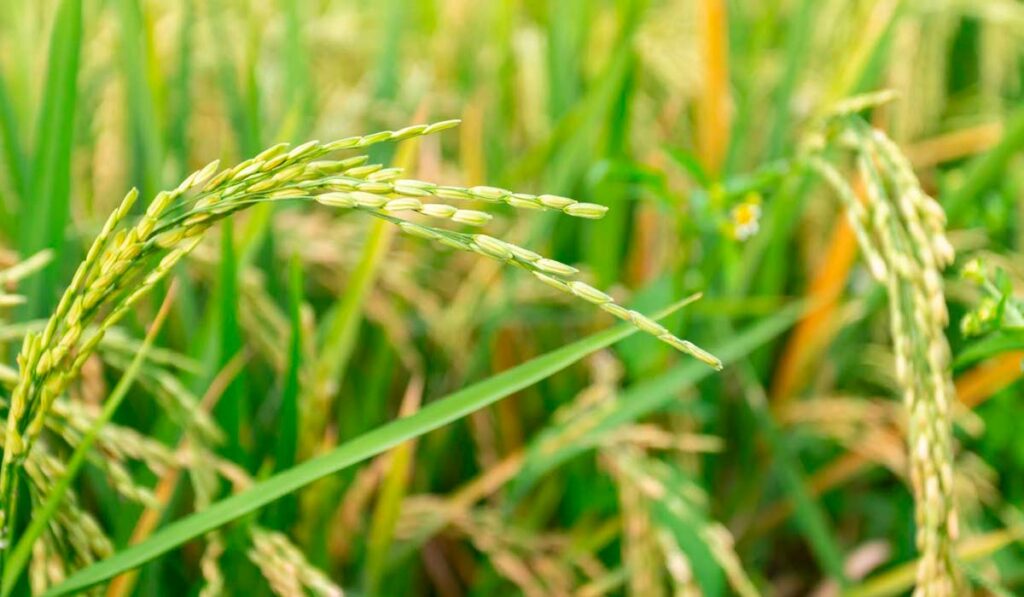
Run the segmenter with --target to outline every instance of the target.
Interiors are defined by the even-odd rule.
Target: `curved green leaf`
[[[128,548],[111,557],[76,572],[45,594],[51,596],[79,593],[89,587],[146,563],[184,543],[254,511],[315,481],[388,450],[402,442],[439,428],[557,373],[588,355],[632,335],[637,328],[623,324],[598,333],[541,356],[449,395],[426,406],[414,415],[392,421],[339,446],[327,454],[314,458],[256,484],[247,490],[224,499],[202,511],[170,524],[139,544]],[[684,299],[660,313],[659,318],[667,316],[693,299]]]

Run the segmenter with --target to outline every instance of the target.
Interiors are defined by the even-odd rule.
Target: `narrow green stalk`
[[[161,178],[165,150],[162,130],[156,102],[156,92],[147,74],[146,57],[150,55],[148,33],[144,23],[145,17],[142,4],[137,0],[119,0],[118,7],[121,24],[121,52],[131,125],[141,149],[141,189],[144,196],[154,195],[163,185]]]
[[[14,106],[10,100],[7,83],[2,71],[0,71],[0,139],[5,152],[6,170],[19,200],[28,195],[27,184],[30,176],[29,165],[22,139]],[[15,220],[4,211],[10,207],[0,200],[0,229],[7,234],[11,234]]]
[[[82,39],[82,0],[63,0],[58,7],[51,39],[46,81],[36,137],[37,145],[32,166],[31,196],[22,197],[20,215],[24,217],[25,225],[20,227],[22,234],[20,248],[24,254],[31,254],[45,248],[53,248],[57,253],[56,263],[61,263],[65,229],[70,215],[69,203],[71,158],[78,91],[77,80]],[[30,316],[40,316],[47,312],[52,305],[57,284],[57,272],[48,270],[28,281],[25,291]]]

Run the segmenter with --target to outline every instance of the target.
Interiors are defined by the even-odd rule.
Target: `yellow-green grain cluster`
[[[365,155],[338,160],[322,159],[333,152],[424,135],[454,127],[458,121],[446,121],[323,143],[313,141],[295,146],[278,144],[224,171],[216,161],[188,176],[176,189],[159,193],[132,226],[130,214],[139,194],[132,190],[102,228],[43,330],[27,333],[18,359],[19,371],[8,414],[0,482],[0,536],[7,545],[10,539],[9,510],[17,479],[16,470],[22,466],[45,425],[58,397],[62,395],[113,326],[200,242],[205,232],[217,221],[257,203],[281,201],[314,201],[333,207],[364,212],[396,224],[406,233],[440,242],[448,247],[474,252],[527,270],[546,284],[591,303],[677,349],[719,369],[722,365],[716,358],[643,315],[617,305],[609,295],[574,277],[578,270],[524,248],[483,234],[468,234],[405,220],[406,213],[477,226],[488,222],[490,214],[423,199],[500,202],[515,208],[558,211],[573,217],[600,218],[607,208],[552,195],[532,195],[483,186],[463,188],[401,178],[401,170],[368,163]],[[121,491],[144,504],[152,504],[152,495],[133,486],[127,473],[114,468],[107,470]]]
[[[951,410],[954,397],[950,368],[950,350],[944,331],[948,321],[941,271],[953,261],[954,253],[945,233],[945,215],[939,204],[923,191],[910,165],[890,138],[856,119],[849,119],[837,134],[839,143],[853,152],[862,192],[859,197],[839,172],[822,158],[812,157],[809,163],[838,193],[873,275],[888,291],[891,335],[895,353],[895,373],[908,414],[909,475],[916,503],[917,543],[921,556],[917,569],[916,597],[940,597],[956,594],[958,585],[951,546],[958,535],[957,511],[954,503]]]

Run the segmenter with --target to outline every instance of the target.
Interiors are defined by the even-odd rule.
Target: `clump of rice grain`
[[[921,555],[917,569],[916,597],[941,597],[955,594],[959,586],[951,549],[958,534],[958,518],[954,502],[951,406],[954,396],[950,372],[950,349],[943,329],[949,323],[940,271],[954,260],[953,250],[945,235],[945,217],[940,205],[923,191],[906,158],[884,133],[874,130],[858,118],[843,113],[836,137],[840,144],[852,151],[865,193],[859,198],[843,176],[821,157],[810,157],[809,166],[837,191],[873,275],[888,290],[891,335],[895,351],[895,371],[909,417],[908,444],[911,483],[915,499],[916,542]]]
[[[314,140],[294,147],[280,143],[230,168],[222,169],[216,161],[190,175],[175,190],[160,192],[133,226],[126,225],[139,193],[132,189],[104,225],[44,328],[25,335],[4,434],[4,453],[0,473],[0,550],[12,545],[10,521],[18,469],[23,467],[59,396],[63,394],[112,327],[194,249],[214,223],[258,203],[281,201],[307,201],[366,213],[399,226],[405,233],[460,250],[472,252],[527,270],[544,283],[595,305],[671,346],[719,369],[720,360],[643,315],[617,305],[609,295],[574,278],[578,270],[513,244],[482,234],[469,234],[408,220],[406,213],[473,226],[485,225],[491,216],[485,212],[457,207],[441,202],[467,200],[504,204],[513,208],[560,212],[571,217],[594,219],[604,216],[607,207],[552,195],[533,195],[484,186],[463,188],[401,178],[401,170],[368,163],[366,155],[337,160],[322,159],[336,151],[360,148],[386,141],[399,141],[444,130],[457,125],[459,121],[446,121],[320,143]],[[153,498],[146,491],[136,491],[120,469],[111,469],[132,498],[148,504]]]

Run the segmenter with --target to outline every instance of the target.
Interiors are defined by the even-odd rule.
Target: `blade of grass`
[[[311,76],[308,51],[305,42],[305,34],[302,25],[304,18],[300,7],[307,5],[296,0],[280,0],[287,32],[284,42],[285,73],[286,81],[284,88],[286,95],[283,118],[278,134],[279,139],[295,139],[304,137],[311,127],[317,113],[316,104],[316,88]]]
[[[813,16],[819,3],[815,0],[801,0],[787,35],[786,66],[774,97],[774,115],[771,121],[771,126],[766,149],[766,159],[773,160],[783,157],[787,132],[786,126],[790,123],[793,96],[799,76],[807,58],[807,47],[809,43],[813,21]]]
[[[973,409],[1021,377],[1021,362],[1024,357],[1024,352],[1015,352],[1002,355],[966,371],[956,377],[956,395],[959,401],[967,407]],[[837,457],[814,474],[807,486],[811,496],[819,496],[837,487],[854,476],[869,469],[876,463],[858,452],[848,452]],[[794,506],[791,500],[776,503],[762,511],[752,531],[753,535],[762,535],[792,514]]]
[[[192,539],[248,514],[315,481],[379,454],[409,439],[417,437],[448,424],[557,373],[592,353],[632,335],[636,330],[631,326],[619,325],[550,352],[449,395],[426,406],[414,415],[392,421],[343,444],[326,454],[310,460],[255,484],[249,489],[219,501],[202,511],[170,524],[142,543],[128,548],[109,558],[78,571],[46,594],[52,596],[75,593],[143,564]],[[663,318],[685,304],[685,300],[661,312],[659,316]]]
[[[807,480],[806,487],[809,494],[813,497],[817,497],[866,470],[869,463],[865,457],[856,452],[846,452],[819,469]],[[784,521],[792,514],[794,507],[793,502],[788,500],[778,502],[763,510],[758,516],[757,521],[745,538],[762,535]]]
[[[387,100],[395,98],[397,94],[401,78],[400,68],[401,64],[401,41],[404,32],[412,28],[416,24],[409,21],[408,6],[406,0],[386,0],[382,5],[386,6],[384,19],[385,25],[381,48],[373,71],[376,75],[375,89],[374,93],[377,98]]]
[[[886,52],[895,24],[902,15],[904,2],[900,0],[884,0],[874,4],[862,25],[864,31],[851,46],[851,50],[847,53],[845,63],[834,71],[835,75],[832,81],[827,101],[818,105],[821,110],[828,110],[837,101],[849,94],[864,91],[873,87],[875,78],[884,65],[880,60]]]
[[[623,257],[626,252],[630,215],[631,191],[624,182],[600,178],[588,187],[589,194],[601,197],[602,204],[609,208],[609,214],[585,229],[585,257],[598,282],[603,285],[612,284],[618,277],[623,268]],[[604,159],[612,162],[629,160],[625,149],[629,144],[629,114],[636,61],[631,57],[626,66],[626,71],[607,116],[609,124],[601,126],[608,129],[607,153]]]
[[[168,124],[168,152],[175,157],[177,171],[175,178],[180,179],[188,173],[188,138],[187,133],[191,112],[192,52],[195,34],[196,13],[194,0],[183,0],[183,13],[178,46],[178,64],[171,93],[173,107],[169,110],[172,116]]]
[[[251,103],[247,102],[240,88],[231,48],[238,46],[229,42],[230,38],[224,22],[224,2],[217,0],[209,4],[211,34],[217,51],[215,57],[221,86],[229,117],[239,151],[244,156],[254,155],[259,149],[259,135],[253,124],[257,117],[250,113]]]
[[[583,42],[592,20],[592,12],[589,2],[578,0],[565,0],[547,4],[548,30],[548,85],[549,93],[548,106],[552,119],[560,118],[577,102],[582,86],[580,67]]]
[[[337,393],[340,380],[344,375],[355,345],[366,299],[377,277],[377,273],[393,237],[393,227],[380,220],[371,221],[363,250],[356,268],[351,274],[343,297],[327,316],[328,327],[315,364],[311,392],[306,398],[314,401],[310,408],[304,410],[312,416],[302,423],[305,430],[302,454],[309,456],[319,442],[326,426],[332,400]]]
[[[173,164],[172,177],[176,180],[183,179],[189,172],[189,145],[188,131],[192,113],[193,101],[191,95],[193,74],[193,47],[196,36],[196,9],[194,0],[183,0],[181,4],[182,20],[178,34],[177,63],[174,75],[168,79],[167,104],[166,111],[168,115],[165,154]],[[179,264],[174,275],[179,284],[178,298],[167,328],[168,341],[179,346],[186,346],[201,341],[201,337],[193,332],[200,326],[200,304],[195,281],[183,273],[183,269]]]
[[[606,121],[630,68],[633,53],[628,42],[632,30],[628,28],[617,35],[622,40],[597,78],[598,83],[592,86],[582,98],[560,119],[547,139],[508,167],[509,179],[521,179],[534,177],[539,173],[545,173],[545,186],[559,192],[564,192],[579,173],[583,172],[591,163],[593,150],[598,144],[599,122]]]
[[[1002,139],[991,151],[975,159],[970,165],[963,183],[943,198],[943,204],[951,223],[956,223],[965,215],[968,208],[974,205],[984,192],[993,187],[1006,168],[1011,158],[1024,147],[1024,107],[1020,107],[1010,115]]]
[[[997,580],[992,579],[982,572],[975,566],[958,559],[957,564],[969,581],[986,592],[993,597],[1014,597],[1014,595]]]
[[[77,84],[82,36],[82,0],[62,0],[58,8],[50,41],[49,60],[41,110],[39,116],[36,140],[37,145],[32,168],[33,175],[30,193],[24,197],[20,213],[25,224],[21,228],[20,248],[23,254],[32,254],[48,247],[56,251],[56,263],[62,263],[65,228],[69,220],[70,171],[77,98]],[[54,302],[58,271],[48,270],[28,281],[23,293],[28,297],[27,307],[29,317],[38,317],[50,312]]]
[[[284,41],[285,83],[283,87],[285,98],[275,140],[298,140],[308,135],[317,113],[315,102],[315,87],[311,76],[309,58],[305,43],[300,6],[307,6],[295,0],[280,0],[286,29]],[[269,203],[256,205],[241,236],[240,252],[244,263],[250,263],[261,245],[267,238],[277,206]],[[258,112],[259,106],[253,97],[257,88],[254,76],[250,76],[250,112]]]
[[[601,445],[602,438],[620,427],[657,411],[678,398],[678,392],[704,379],[709,374],[695,363],[686,362],[658,376],[636,384],[623,392],[616,404],[591,430],[581,434],[573,432],[573,442],[563,442],[560,436],[564,429],[553,427],[541,432],[523,452],[513,453],[473,481],[465,485],[451,495],[444,511],[450,515],[463,511],[507,483],[511,481],[506,504],[511,509],[542,476],[575,456]],[[793,325],[807,308],[805,303],[794,303],[778,311],[774,316],[748,328],[713,350],[727,364],[734,363],[775,338]],[[415,550],[445,526],[445,517],[438,517],[429,528],[404,545],[403,551]]]
[[[676,466],[669,465],[660,479],[670,494],[678,497],[670,502],[666,500],[647,500],[652,519],[670,531],[689,558],[693,571],[693,576],[704,595],[723,595],[725,586],[725,580],[722,568],[701,532],[707,528],[711,522],[706,511],[682,497],[693,493],[693,485]]]
[[[152,79],[147,76],[146,60],[149,55],[149,32],[144,22],[143,9],[138,0],[119,0],[118,7],[121,24],[121,51],[131,124],[141,149],[141,193],[143,197],[154,196],[163,185],[162,176],[164,150],[156,103],[156,93],[151,84]]]
[[[808,488],[805,473],[792,442],[788,441],[773,417],[762,387],[758,386],[747,390],[748,403],[762,434],[767,440],[784,490],[794,507],[794,513],[799,529],[805,537],[818,564],[823,572],[842,586],[848,585],[843,566],[843,554],[827,514]],[[756,377],[748,365],[746,375],[748,384],[756,384]]]
[[[34,509],[30,524],[15,546],[7,560],[0,588],[0,596],[9,597],[31,555],[32,547],[44,531],[60,505],[63,498],[85,460],[104,425],[110,422],[114,414],[127,395],[151,347],[163,324],[174,298],[174,287],[172,284],[150,328],[140,349],[110,395],[104,403],[103,410],[92,426],[82,438],[67,464],[64,475],[55,482],[41,507]]]
[[[0,139],[3,145],[7,174],[10,178],[14,190],[21,201],[28,195],[27,185],[30,178],[29,167],[29,160],[27,156],[18,123],[19,119],[15,112],[15,106],[11,103],[6,79],[0,70]],[[13,232],[13,227],[15,220],[10,216],[14,206],[0,201],[0,230],[10,236]]]
[[[744,280],[754,280],[760,294],[769,295],[779,294],[791,264],[788,249],[806,199],[813,187],[807,171],[799,170],[788,176],[772,203],[773,207],[766,215],[762,232],[753,238],[744,259]],[[886,1],[874,5],[865,28],[865,32],[841,68],[835,70],[837,75],[831,85],[827,101],[821,103],[820,111],[829,109],[835,102],[849,94],[872,88],[883,71],[893,32],[901,14],[902,2]]]

